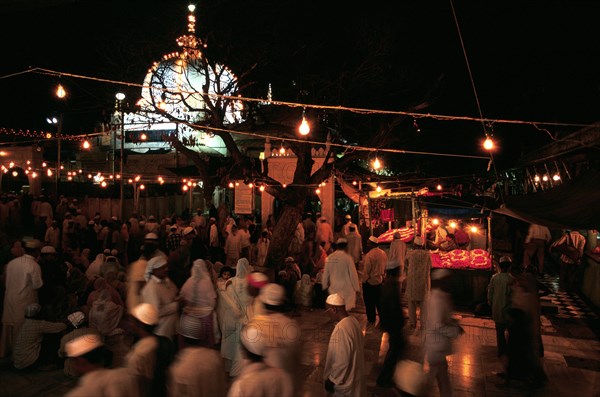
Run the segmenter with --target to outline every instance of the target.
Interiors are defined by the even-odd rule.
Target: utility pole
[[[120,192],[119,219],[123,221],[124,209],[124,174],[123,176],[124,161],[123,157],[124,153],[124,143],[125,139],[124,124],[124,114],[123,109],[122,102],[125,97],[124,93],[116,93],[117,104],[117,108],[119,117],[120,124],[119,124],[121,136],[120,137],[120,163],[119,174]],[[115,141],[116,139],[116,129],[115,131]],[[113,166],[114,168],[114,161]],[[114,176],[114,169],[113,174]]]

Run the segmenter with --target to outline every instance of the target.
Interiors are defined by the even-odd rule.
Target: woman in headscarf
[[[197,340],[200,346],[208,347],[212,347],[215,343],[213,328],[213,312],[215,308],[217,297],[212,280],[207,268],[206,262],[202,259],[197,259],[193,263],[191,271],[191,276],[184,284],[180,292],[181,302],[183,309],[180,319],[179,325],[180,345],[183,346],[183,337]]]
[[[226,359],[226,368],[231,378],[239,375],[243,366],[243,359],[240,347],[240,333],[243,325],[248,322],[248,308],[251,304],[253,299],[248,293],[247,284],[247,275],[253,270],[247,259],[243,258],[238,260],[236,274],[232,279],[225,284],[225,288],[219,290],[218,314],[222,337],[221,348],[221,356]]]
[[[111,286],[107,282],[104,278],[100,277],[94,281],[93,286],[94,290],[89,294],[86,305],[89,310],[92,306],[95,300],[99,298],[103,290],[107,290],[109,294],[111,301],[118,305],[123,306],[123,302],[118,292]]]
[[[111,299],[111,295],[108,289],[102,289],[97,297],[92,304],[89,311],[89,321],[90,327],[96,330],[103,336],[112,336],[122,332],[118,327],[122,317],[123,311],[123,305],[118,305]]]
[[[105,254],[103,253],[98,253],[95,259],[91,262],[86,271],[85,274],[88,280],[92,280],[96,277],[99,276],[100,272],[101,265],[105,262],[106,258]]]

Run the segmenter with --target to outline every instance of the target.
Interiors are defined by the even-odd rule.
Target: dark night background
[[[274,99],[378,109],[405,110],[425,100],[430,104],[422,113],[479,117],[449,1],[292,1],[202,0],[196,3],[197,33],[208,41],[208,56],[229,66],[238,75],[257,64],[247,80],[255,82],[244,95],[264,98],[269,82],[273,85]],[[455,1],[455,6],[484,117],[587,124],[597,121],[600,104],[600,34],[597,20],[600,10],[599,1]],[[77,74],[141,83],[148,67],[165,53],[177,50],[174,39],[185,32],[186,1],[48,0],[3,0],[0,7],[1,52],[0,76],[35,66]],[[63,77],[61,81],[69,91],[69,99],[61,103],[53,97],[56,77],[28,74],[0,80],[0,89],[3,95],[0,128],[47,130],[45,119],[49,114],[65,112],[63,132],[87,133],[113,108],[115,91],[124,90],[116,86]],[[415,150],[483,155],[480,145],[483,135],[482,123],[417,119],[421,132],[416,132],[410,117],[398,125],[395,147]],[[500,145],[496,157],[500,168],[511,166],[521,154],[551,141],[548,134],[532,127],[497,123],[492,130]],[[423,164],[442,172],[485,171],[486,161],[440,162],[438,158],[422,158]],[[549,132],[563,135],[577,128],[548,127]],[[139,97],[139,88],[124,89],[133,102]],[[367,127],[361,134],[370,135]]]

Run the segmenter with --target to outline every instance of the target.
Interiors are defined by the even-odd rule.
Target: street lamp
[[[62,113],[58,119],[55,117],[50,117],[46,118],[47,124],[53,125],[57,127],[57,161],[55,179],[55,186],[56,196],[59,197],[59,188],[61,165],[61,141],[62,119]],[[48,173],[49,177],[52,174]]]
[[[124,130],[124,114],[122,108],[122,102],[125,98],[125,94],[119,92],[115,96],[117,100],[117,110],[119,114],[120,118],[120,130],[121,134],[120,145],[120,175],[123,176],[123,166],[124,144],[125,137]],[[120,179],[120,215],[119,219],[123,220],[124,204],[124,182],[122,176]],[[114,173],[114,156],[113,158],[113,175]],[[116,140],[116,131],[115,133],[115,142]]]

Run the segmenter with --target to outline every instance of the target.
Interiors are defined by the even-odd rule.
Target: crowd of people
[[[67,376],[82,378],[69,395],[178,396],[291,396],[301,394],[303,380],[299,376],[301,347],[300,327],[295,319],[299,307],[324,308],[335,323],[324,368],[324,390],[335,395],[366,396],[364,367],[363,330],[353,312],[359,299],[365,304],[368,331],[376,326],[388,334],[389,348],[376,383],[383,387],[393,386],[396,365],[405,353],[405,333],[422,332],[425,367],[437,382],[442,397],[452,395],[446,357],[452,353],[452,343],[463,331],[454,319],[449,285],[450,271],[442,269],[432,271],[428,239],[417,236],[409,247],[397,232],[387,251],[381,248],[376,237],[363,238],[349,215],[337,234],[325,217],[307,213],[294,231],[287,257],[270,278],[264,272],[275,220],[271,217],[263,230],[249,217],[234,218],[215,208],[186,217],[175,216],[159,219],[134,213],[126,220],[87,214],[74,199],[61,198],[55,207],[43,196],[30,202],[32,238],[22,239],[13,234],[2,275],[4,288],[0,356],[11,358],[13,366],[19,370],[63,367]],[[546,381],[538,359],[543,350],[539,329],[539,303],[530,266],[524,274],[509,273],[510,261],[503,257],[489,287],[488,300],[497,329],[499,356],[506,362],[506,379],[523,376],[534,383]],[[404,293],[408,304],[408,324],[404,319],[401,297]],[[440,244],[448,242],[447,236],[428,236]],[[452,243],[465,244],[464,235],[452,236]]]

